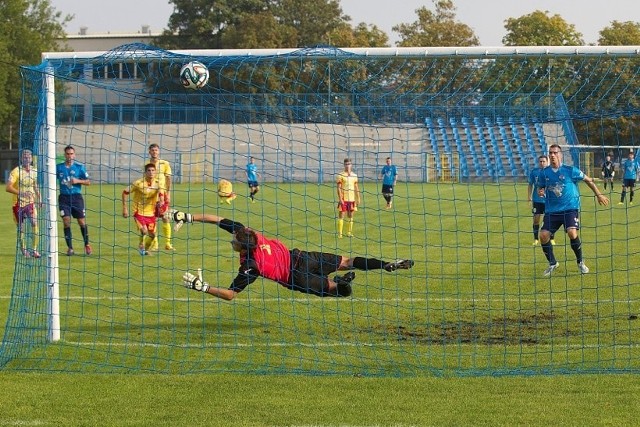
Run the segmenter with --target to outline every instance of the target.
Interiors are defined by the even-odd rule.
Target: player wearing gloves
[[[342,276],[336,275],[332,280],[328,275],[334,272],[356,269],[363,270],[383,269],[390,272],[400,269],[410,269],[415,263],[411,260],[400,260],[388,262],[372,258],[356,257],[352,258],[328,253],[303,251],[296,249],[289,250],[283,243],[276,239],[270,239],[238,222],[210,214],[193,214],[177,211],[172,211],[167,214],[175,223],[173,230],[177,231],[186,223],[198,222],[215,224],[233,235],[231,243],[233,250],[240,253],[240,267],[237,275],[228,289],[211,286],[199,277],[188,272],[183,275],[183,283],[185,287],[210,294],[229,301],[259,277],[270,279],[290,289],[323,297],[346,297],[352,294],[351,282],[355,277],[355,273],[351,271]]]

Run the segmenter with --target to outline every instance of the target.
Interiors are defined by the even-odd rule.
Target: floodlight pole
[[[44,188],[46,192],[45,203],[48,216],[48,227],[47,234],[48,238],[47,261],[47,278],[49,323],[48,338],[50,342],[59,341],[61,336],[59,298],[58,228],[57,223],[57,203],[56,196],[57,192],[56,177],[56,132],[55,109],[55,73],[53,67],[47,66],[44,78],[44,89],[46,93],[46,119],[44,140],[46,148],[46,165],[44,165]]]

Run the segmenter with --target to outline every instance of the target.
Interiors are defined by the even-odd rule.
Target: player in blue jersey
[[[630,151],[627,160],[624,161],[621,166],[623,173],[623,180],[621,196],[620,202],[617,204],[621,205],[624,204],[625,199],[628,188],[629,190],[629,204],[633,204],[634,192],[635,184],[638,178],[638,172],[639,166],[633,151]]]
[[[539,244],[539,230],[545,211],[545,196],[538,193],[538,182],[541,170],[548,166],[548,156],[544,155],[538,156],[538,167],[535,168],[530,172],[528,184],[528,202],[532,205],[533,221],[533,230],[534,240],[533,245],[535,246]],[[556,245],[553,234],[551,237],[551,244]]]
[[[84,165],[75,161],[75,150],[73,146],[69,145],[64,149],[65,157],[65,162],[61,163],[56,166],[56,175],[59,182],[60,192],[58,199],[58,208],[63,220],[64,238],[68,248],[67,255],[70,256],[74,255],[71,227],[71,217],[77,219],[84,241],[85,252],[88,256],[93,252],[89,242],[89,235],[86,220],[84,200],[82,194],[82,185],[90,185],[90,180]]]
[[[395,165],[392,165],[391,157],[386,157],[386,163],[383,167],[380,173],[380,177],[383,179],[382,188],[382,194],[387,203],[386,205],[386,209],[390,209],[392,206],[392,199],[394,192],[394,187],[397,181],[397,170]]]
[[[253,157],[249,157],[249,162],[246,167],[246,171],[247,180],[250,191],[250,196],[252,203],[255,202],[255,195],[259,190],[259,186],[258,179],[261,175],[256,171],[258,170]]]
[[[582,274],[588,273],[589,269],[583,261],[582,247],[578,231],[579,227],[580,193],[577,183],[582,180],[594,193],[599,204],[605,206],[609,205],[609,199],[600,192],[592,178],[586,175],[578,168],[562,164],[562,152],[559,145],[552,144],[549,151],[550,166],[541,170],[538,184],[540,195],[544,194],[546,198],[544,221],[540,233],[540,239],[543,252],[549,263],[543,274],[546,278],[559,266],[553,252],[553,247],[550,242],[551,236],[563,225],[570,240],[571,247],[575,254],[579,269]]]

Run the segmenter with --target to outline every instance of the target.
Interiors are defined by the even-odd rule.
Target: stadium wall
[[[440,141],[435,141],[435,146],[440,146],[438,153],[434,155],[434,146],[427,128],[411,124],[390,126],[320,124],[310,123],[266,124],[112,124],[60,125],[57,129],[57,155],[62,159],[64,147],[70,144],[77,148],[77,159],[85,164],[94,182],[113,183],[128,183],[140,176],[150,143],[160,144],[162,158],[171,162],[176,182],[216,182],[221,178],[237,181],[245,181],[245,167],[248,155],[256,157],[264,182],[331,182],[342,167],[344,157],[352,158],[357,172],[362,180],[376,180],[387,156],[392,156],[402,181],[431,182],[442,178],[443,174],[436,166],[442,163],[452,164],[451,180],[459,180],[459,158],[468,154],[447,152]],[[566,144],[561,124],[543,124],[544,133],[549,143]],[[533,162],[537,153],[517,158],[521,162]],[[505,156],[505,152],[492,153],[497,159]],[[543,152],[545,147],[538,144],[534,150]],[[508,179],[526,179],[523,174]],[[485,176],[475,178],[480,180],[493,178]],[[442,160],[435,160],[433,156],[440,156]]]

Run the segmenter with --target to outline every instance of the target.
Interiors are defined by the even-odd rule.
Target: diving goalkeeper
[[[329,273],[353,269],[364,270],[383,269],[390,272],[400,269],[409,269],[414,265],[414,261],[404,259],[388,262],[373,258],[356,257],[352,258],[328,253],[303,251],[298,249],[289,250],[282,242],[276,239],[270,239],[238,222],[210,214],[193,214],[177,211],[169,211],[168,216],[175,222],[174,231],[179,230],[184,223],[200,222],[214,224],[233,235],[231,243],[233,250],[240,254],[240,268],[236,277],[228,289],[211,286],[199,277],[188,272],[183,275],[183,285],[188,288],[207,293],[227,301],[231,300],[259,277],[263,277],[274,281],[289,289],[322,297],[346,297],[352,294],[351,282],[355,277],[355,273],[350,271],[343,275],[336,275],[333,279],[329,278]]]

